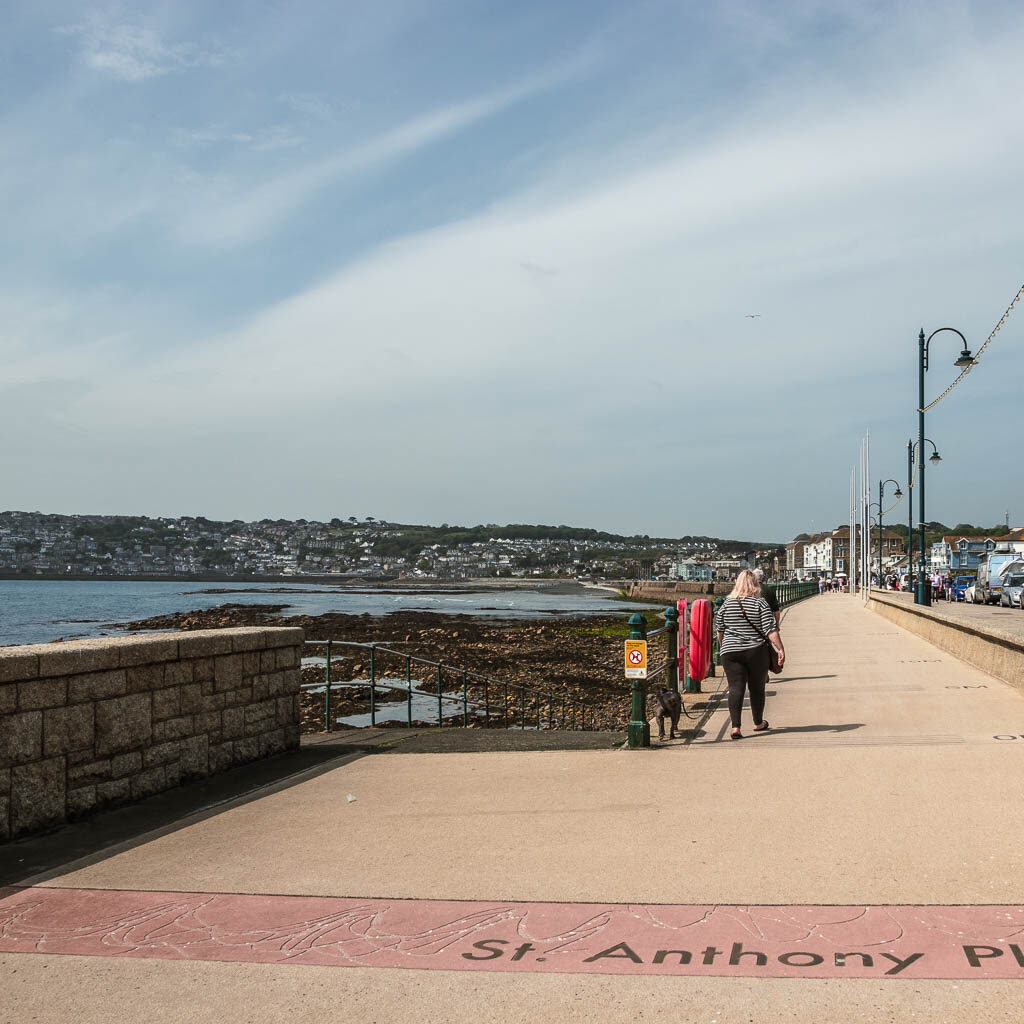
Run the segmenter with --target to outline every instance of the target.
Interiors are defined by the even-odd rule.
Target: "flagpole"
[[[865,439],[865,474],[864,485],[865,519],[862,529],[862,536],[861,541],[864,560],[865,581],[864,596],[865,603],[869,598],[871,587],[870,538],[870,452],[870,429],[867,429]]]

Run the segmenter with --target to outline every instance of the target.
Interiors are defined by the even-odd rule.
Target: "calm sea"
[[[229,602],[241,604],[264,603],[287,604],[284,615],[313,615],[328,612],[380,615],[403,610],[510,617],[514,618],[623,612],[636,607],[614,599],[608,591],[564,584],[552,589],[489,590],[427,593],[398,588],[382,590],[333,589],[321,585],[239,584],[249,592],[237,593],[228,585],[187,581],[93,581],[21,580],[0,582],[0,646],[48,642],[60,639],[122,634],[113,624],[181,611],[209,608]]]

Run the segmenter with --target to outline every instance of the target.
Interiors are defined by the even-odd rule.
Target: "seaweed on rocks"
[[[376,678],[405,678],[407,655],[459,670],[445,673],[444,687],[461,692],[461,670],[466,670],[468,697],[480,703],[484,686],[471,675],[489,676],[488,697],[497,706],[503,702],[505,685],[510,693],[510,719],[497,712],[491,716],[490,725],[519,724],[522,704],[518,687],[525,687],[526,725],[550,720],[561,724],[562,704],[576,703],[589,727],[621,730],[629,718],[630,686],[623,673],[622,640],[628,635],[627,614],[562,618],[498,620],[493,617],[404,611],[378,616],[331,612],[318,615],[280,615],[286,605],[226,605],[124,624],[126,629],[209,629],[245,626],[286,626],[303,628],[307,641],[343,641],[378,644],[388,650],[375,652]],[[361,648],[339,645],[332,650],[332,682],[369,681],[369,653]],[[332,693],[332,718],[369,712],[369,685],[356,691],[345,689]],[[323,730],[323,692],[302,692],[302,725],[307,732]],[[436,685],[436,668],[413,661],[413,677],[432,691]],[[302,671],[303,684],[324,682],[323,666],[307,665]],[[381,704],[404,698],[400,690],[386,696],[379,689],[375,699]],[[324,655],[324,647],[309,647],[308,654]],[[663,657],[651,651],[651,664],[658,664]],[[471,719],[470,727],[484,727],[484,721]]]

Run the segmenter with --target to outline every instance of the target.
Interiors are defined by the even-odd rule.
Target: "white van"
[[[974,603],[999,603],[1003,574],[1011,565],[1019,564],[1020,560],[1015,552],[995,551],[981,558],[977,571],[977,579],[974,595]]]

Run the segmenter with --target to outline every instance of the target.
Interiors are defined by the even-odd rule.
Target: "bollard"
[[[632,695],[631,718],[628,727],[628,744],[631,749],[650,747],[650,727],[646,714],[646,682],[641,679],[632,679]],[[629,619],[630,639],[637,640],[646,640],[646,618],[637,612]]]

